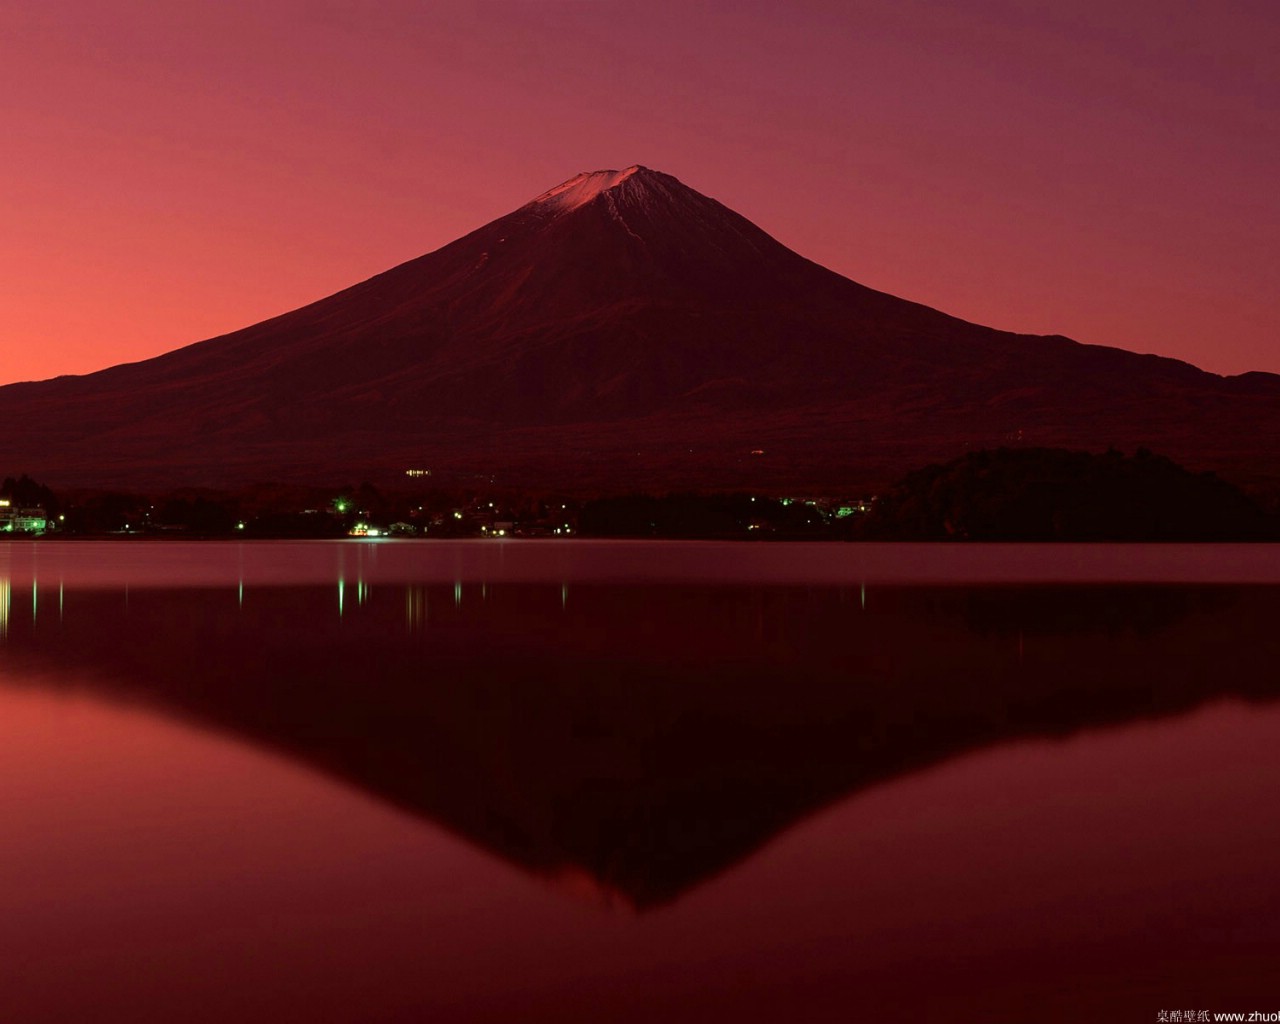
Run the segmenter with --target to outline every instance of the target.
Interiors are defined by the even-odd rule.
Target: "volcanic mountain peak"
[[[652,173],[637,164],[622,170],[607,169],[590,172],[582,172],[536,198],[533,202],[564,213],[584,205],[602,193],[615,187],[638,173]]]
[[[1279,484],[1280,378],[1262,374],[1224,380],[1173,360],[992,330],[865,287],[805,259],[726,206],[662,172],[637,166],[578,174],[525,205],[442,248],[283,316],[143,362],[80,377],[0,387],[5,459],[67,485],[238,483],[253,478],[322,479],[428,463],[439,479],[501,478],[512,485],[593,489],[749,488],[784,493],[799,487],[845,494],[881,486],[911,466],[1019,438],[1041,446],[1151,448],[1202,468],[1237,469]]]

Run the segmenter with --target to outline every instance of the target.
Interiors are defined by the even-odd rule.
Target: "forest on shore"
[[[1099,453],[1043,448],[1006,448],[973,452],[953,461],[913,470],[882,494],[839,497],[731,493],[625,494],[576,496],[519,491],[419,487],[385,492],[368,483],[324,489],[262,485],[235,492],[187,489],[155,496],[102,490],[59,493],[27,476],[7,477],[0,486],[0,503],[46,511],[49,535],[69,537],[148,536],[291,538],[359,536],[474,537],[591,537],[886,541],[1114,541],[1119,542],[1270,541],[1280,539],[1280,517],[1213,473],[1195,473],[1142,448],[1130,456],[1115,450]]]

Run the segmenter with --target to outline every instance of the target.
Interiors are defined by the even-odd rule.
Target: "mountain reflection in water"
[[[1274,851],[1280,842],[1280,687],[1273,672],[1280,649],[1280,548],[473,543],[171,544],[0,544],[0,1020],[40,1024],[82,1019],[109,1022],[541,1022],[1012,1021],[1147,1021],[1166,1010],[1266,1011],[1280,948]]]
[[[861,790],[978,748],[1179,713],[1221,696],[1271,701],[1280,687],[1270,670],[1280,655],[1280,589],[1226,586],[840,587],[493,583],[344,584],[338,587],[46,590],[46,596],[5,593],[3,662],[13,676],[143,705],[286,754],[432,821],[538,875],[581,883],[641,911],[668,903],[741,860],[805,816]]]

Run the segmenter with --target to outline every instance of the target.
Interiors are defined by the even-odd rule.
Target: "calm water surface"
[[[0,1021],[1155,1021],[1160,1010],[1277,1011],[1280,814],[1280,552],[1257,547],[743,545],[521,542],[0,544]]]

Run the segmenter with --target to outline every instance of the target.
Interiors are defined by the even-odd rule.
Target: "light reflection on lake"
[[[954,585],[1038,583],[1280,583],[1280,544],[899,544],[682,542],[608,540],[340,541],[273,541],[241,543],[121,540],[61,542],[0,542],[0,577],[20,586],[70,584],[80,587],[126,586],[197,587],[283,585],[312,583],[543,582],[766,583],[815,585],[890,584]]]
[[[1280,881],[1273,870],[1280,763],[1278,588],[1256,585],[1276,556],[1269,548],[1177,548],[1160,583],[1156,548],[498,543],[0,544],[0,855],[0,1018],[18,1020],[762,1020],[1143,1020],[1164,1008],[1247,1009],[1272,994]]]

